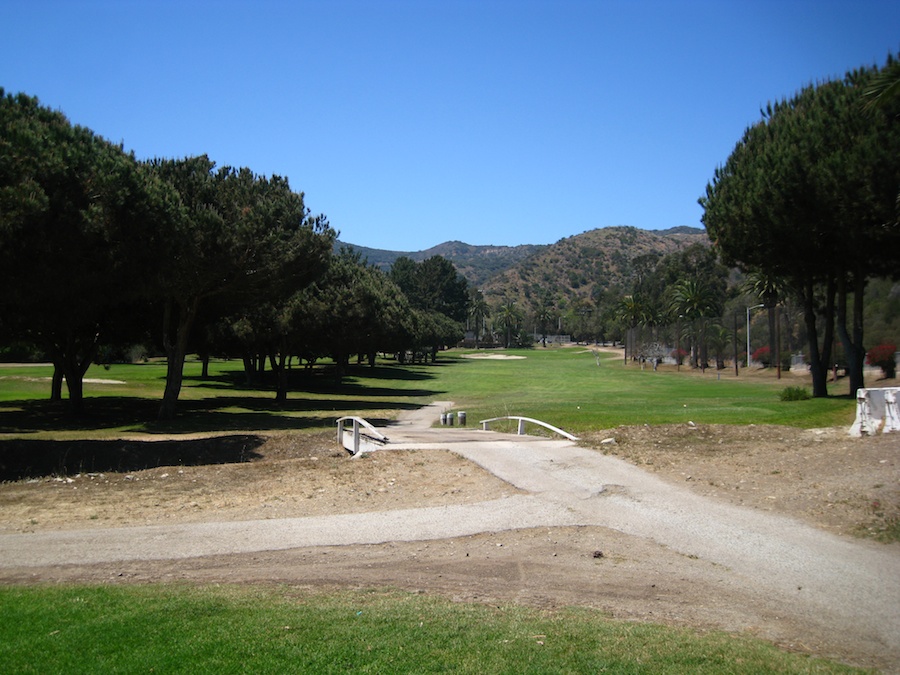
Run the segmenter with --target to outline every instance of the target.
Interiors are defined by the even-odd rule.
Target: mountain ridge
[[[575,298],[592,296],[598,288],[605,289],[626,283],[631,273],[631,260],[640,255],[664,255],[698,242],[708,244],[705,229],[683,226],[660,230],[645,230],[630,226],[613,226],[595,229],[560,239],[556,243],[547,245],[525,244],[516,246],[472,245],[456,240],[447,241],[422,251],[395,251],[363,247],[340,241],[335,243],[335,250],[345,247],[357,253],[371,265],[387,270],[399,257],[407,257],[417,262],[439,255],[449,260],[472,286],[484,289],[486,295],[528,300],[536,293],[547,293]]]

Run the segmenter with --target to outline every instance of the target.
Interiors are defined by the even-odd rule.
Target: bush
[[[0,348],[0,362],[31,363],[49,360],[46,355],[38,346],[25,342],[15,342]]]
[[[682,365],[685,358],[690,355],[686,350],[678,348],[671,351],[671,356],[675,361],[677,365]]]
[[[782,370],[788,372],[791,370],[792,362],[792,355],[789,350],[784,350],[781,354],[781,366]]]
[[[867,352],[866,359],[867,364],[881,368],[886,378],[892,379],[896,377],[896,359],[895,354],[897,349],[895,344],[885,343],[872,348]]]
[[[752,356],[753,361],[761,362],[767,369],[771,364],[770,348],[768,346],[764,346],[753,351]]]
[[[810,393],[805,388],[797,386],[787,387],[780,392],[779,397],[781,401],[792,401],[807,400],[811,398]]]

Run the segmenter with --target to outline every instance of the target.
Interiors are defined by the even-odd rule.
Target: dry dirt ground
[[[599,526],[522,529],[435,541],[339,547],[319,547],[163,561],[143,561],[0,570],[0,583],[75,581],[114,583],[162,581],[286,583],[314,589],[387,586],[483,602],[517,602],[546,607],[580,604],[599,608],[619,618],[752,633],[790,649],[834,657],[846,662],[900,672],[900,662],[871,645],[841,639],[786,613],[783,601],[721,584],[716,566],[644,539]],[[55,530],[326,515],[437,505],[472,504],[516,493],[517,489],[454,454],[440,450],[391,451],[351,460],[336,443],[332,432],[313,435],[234,436],[173,442],[109,442],[101,447],[71,443],[46,449],[56,467],[69,467],[69,475],[53,475],[49,467],[32,466],[9,447],[2,448],[0,471],[9,479],[0,484],[0,535]],[[747,507],[781,513],[845,537],[874,536],[896,527],[900,516],[900,434],[852,439],[844,429],[802,430],[786,428],[675,425],[615,428],[590,435],[582,443],[617,456],[693,491]],[[900,542],[879,544],[900,556]],[[36,445],[27,445],[27,455],[33,457]]]

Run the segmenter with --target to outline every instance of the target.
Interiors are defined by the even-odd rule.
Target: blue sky
[[[598,227],[629,225],[649,229],[702,225],[698,196],[766,102],[790,96],[804,85],[839,76],[856,66],[883,64],[888,53],[900,51],[900,3],[895,0],[620,1],[594,0],[336,0],[330,1],[4,0],[0,5],[0,84],[8,93],[23,91],[143,158],[207,154],[220,165],[245,166],[260,174],[286,175],[314,213],[325,213],[344,241],[375,248],[415,252],[452,239],[480,245],[545,244]]]

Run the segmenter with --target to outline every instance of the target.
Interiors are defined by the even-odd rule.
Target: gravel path
[[[900,663],[900,559],[889,550],[870,542],[838,537],[787,518],[725,504],[662,481],[632,465],[567,441],[506,435],[469,429],[427,427],[449,403],[437,403],[407,415],[387,431],[393,448],[443,448],[456,452],[527,493],[476,504],[335,516],[2,535],[0,539],[0,569],[132,560],[170,560],[219,554],[282,550],[303,547],[432,540],[520,528],[582,525],[601,526],[653,541],[685,555],[714,563],[719,584],[779,599],[786,613],[879,646],[893,663]]]

